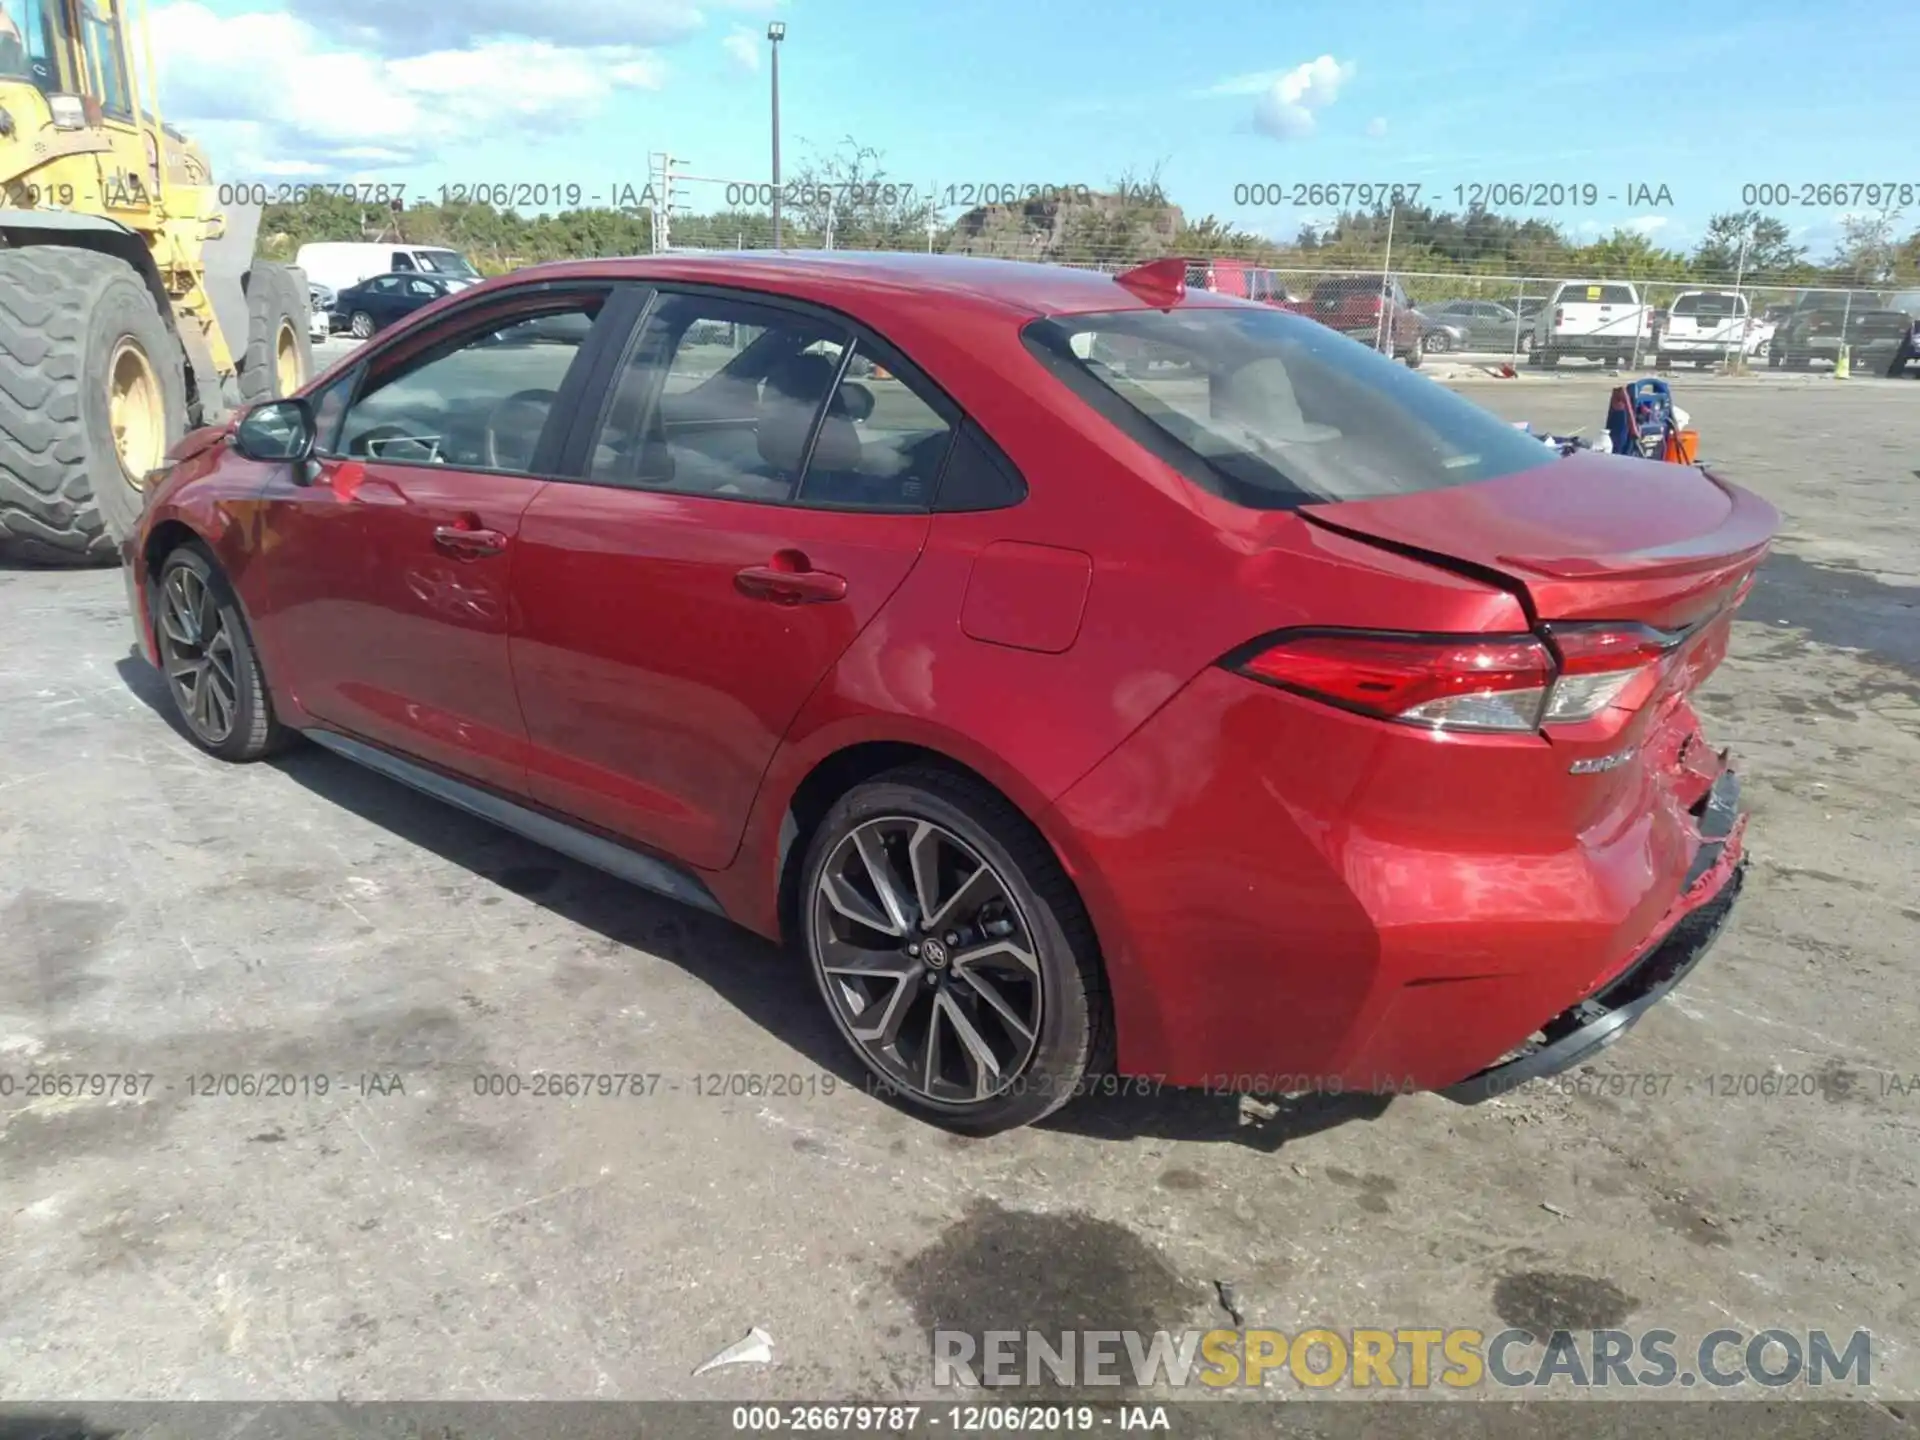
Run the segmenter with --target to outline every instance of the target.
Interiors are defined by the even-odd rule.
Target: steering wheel
[[[408,441],[426,448],[425,444],[412,427],[395,423],[387,423],[375,426],[353,438],[349,446],[349,453],[353,456],[376,460],[388,458],[378,447],[385,443],[395,441]],[[441,463],[436,448],[427,458],[428,463]]]
[[[557,392],[549,389],[526,389],[507,396],[494,407],[486,421],[484,437],[484,455],[487,468],[524,470],[530,465],[551,408],[558,398]],[[503,456],[501,431],[503,422],[517,411],[529,423],[508,431],[511,445],[524,445],[524,454],[511,447]]]

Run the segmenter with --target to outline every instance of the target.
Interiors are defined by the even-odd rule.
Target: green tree
[[[1758,281],[1789,278],[1805,264],[1806,248],[1793,244],[1789,227],[1779,218],[1751,210],[1719,213],[1709,219],[1705,236],[1691,255],[1695,271],[1704,276],[1724,274],[1729,277],[1742,274]]]

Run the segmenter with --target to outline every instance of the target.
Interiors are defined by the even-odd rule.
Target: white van
[[[310,283],[321,285],[335,294],[374,276],[397,272],[419,272],[454,281],[459,287],[479,282],[480,275],[463,255],[451,249],[395,243],[319,242],[301,245],[294,263],[305,272]]]
[[[1579,281],[1561,283],[1537,316],[1531,363],[1551,367],[1567,355],[1624,365],[1636,352],[1644,356],[1651,348],[1650,312],[1632,283]]]

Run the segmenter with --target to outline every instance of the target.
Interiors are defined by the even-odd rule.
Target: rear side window
[[[1030,351],[1092,407],[1208,492],[1252,509],[1277,509],[1447,488],[1546,465],[1557,453],[1473,404],[1353,340],[1302,317],[1270,308],[1198,307],[1170,312],[1134,311],[1048,318],[1031,322],[1022,334]],[[1107,363],[1106,356],[1128,357],[1123,368]]]

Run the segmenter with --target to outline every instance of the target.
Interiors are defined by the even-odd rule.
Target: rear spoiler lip
[[[1552,579],[1578,579],[1614,575],[1627,579],[1651,579],[1737,569],[1765,558],[1778,529],[1779,514],[1772,505],[1754,493],[1701,469],[1700,474],[1727,495],[1733,508],[1725,523],[1705,534],[1641,550],[1598,556],[1546,557],[1500,554],[1498,564]]]

